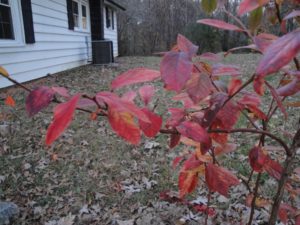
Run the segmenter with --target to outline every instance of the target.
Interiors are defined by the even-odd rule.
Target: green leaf
[[[249,20],[249,26],[251,31],[253,31],[257,28],[258,28],[261,22],[263,14],[263,10],[262,7],[260,7],[256,9],[251,12]]]
[[[210,13],[212,13],[217,7],[217,0],[202,0],[202,8],[205,12]]]

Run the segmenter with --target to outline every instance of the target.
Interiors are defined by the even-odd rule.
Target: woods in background
[[[171,48],[174,44],[179,33],[183,34],[200,47],[200,52],[215,52],[226,51],[231,48],[248,44],[248,38],[242,33],[236,32],[222,31],[206,26],[198,24],[196,21],[202,18],[206,18],[209,16],[202,9],[200,0],[123,0],[122,3],[127,10],[119,14],[120,17],[118,26],[119,30],[119,51],[120,55],[150,55],[154,53],[164,51]],[[270,3],[268,8],[263,12],[256,12],[255,20],[267,19],[273,23],[267,23],[257,29],[262,31],[267,30],[275,30],[274,25],[278,30],[275,11],[273,8],[274,6]],[[240,0],[223,0],[223,4],[226,9],[235,15]],[[222,6],[218,11],[214,12],[213,17],[229,22],[234,23],[222,10]],[[251,15],[246,15],[241,19],[246,25]],[[293,21],[287,27],[293,26]],[[283,9],[284,12],[291,9]]]

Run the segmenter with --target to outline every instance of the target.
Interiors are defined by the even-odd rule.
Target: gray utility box
[[[112,63],[114,62],[113,49],[113,42],[109,40],[98,40],[96,41],[92,41],[92,50],[93,60],[93,64],[100,65]]]

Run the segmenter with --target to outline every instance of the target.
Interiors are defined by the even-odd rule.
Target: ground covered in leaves
[[[168,146],[168,136],[160,136],[151,140],[144,139],[140,146],[136,147],[127,144],[113,133],[104,117],[94,121],[90,120],[90,115],[80,112],[76,112],[76,118],[64,135],[49,148],[44,145],[45,134],[52,117],[52,106],[31,119],[26,114],[24,104],[26,93],[18,88],[1,90],[0,115],[0,200],[13,202],[19,206],[20,214],[13,224],[34,224],[57,225],[88,224],[136,225],[193,224],[203,224],[204,215],[196,212],[186,206],[167,202],[160,199],[160,194],[167,189],[176,195],[177,187],[177,170],[172,168],[172,160],[186,150],[180,146],[170,152]],[[71,70],[58,74],[50,75],[44,79],[27,84],[31,88],[41,85],[61,86],[66,87],[73,93],[78,92],[92,94],[109,89],[110,82],[118,74],[132,68],[144,66],[150,68],[159,69],[160,57],[124,57],[118,59],[115,65],[104,67],[90,65]],[[246,205],[247,188],[242,184],[232,189],[230,199],[214,194],[211,203],[216,215],[209,220],[209,224],[246,224],[250,210]],[[226,167],[232,170],[239,171],[240,177],[246,177],[249,173],[250,169],[247,157],[248,151],[254,144],[256,139],[251,140],[252,135],[236,135],[232,137],[238,139],[238,150],[223,157],[222,161]],[[271,121],[271,127],[275,129],[276,133],[284,139],[288,139],[291,132],[296,129],[299,112],[293,108],[287,108],[291,115],[286,121],[280,112],[275,115],[275,119]],[[244,81],[252,74],[259,56],[254,54],[232,55],[225,59],[225,63],[240,65]],[[163,92],[160,84],[156,84],[157,90],[156,99],[153,104],[158,104],[157,111],[166,118],[165,108],[170,104],[168,100],[170,95]],[[259,192],[262,196],[269,197],[274,193],[276,182],[266,176],[262,180],[262,186]],[[188,197],[189,202],[200,205],[207,203],[205,186],[200,183],[200,187],[197,192]],[[268,217],[268,206],[255,210],[255,224],[264,224]],[[17,104],[15,110],[4,105],[4,99],[8,94],[14,97]],[[272,152],[283,161],[282,149],[271,147]],[[241,118],[238,126],[247,126],[245,118]],[[256,180],[252,179],[251,184]]]

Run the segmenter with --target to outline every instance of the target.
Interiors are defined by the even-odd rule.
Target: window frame
[[[91,29],[90,28],[90,18],[89,3],[85,0],[73,0],[71,1],[77,2],[78,6],[78,27],[75,26],[75,20],[74,23],[74,31],[85,33],[89,33]],[[83,17],[82,11],[82,7],[83,5],[86,9],[86,29],[83,28],[83,21],[82,23]],[[74,16],[74,12],[72,12],[73,14]]]
[[[12,22],[13,29],[14,35],[14,39],[0,39],[0,47],[11,47],[24,46],[25,44],[24,28],[23,23],[23,18],[21,4],[20,0],[9,0],[9,4],[11,12]]]
[[[106,6],[105,4],[105,26],[107,30],[109,30],[114,31],[116,26],[115,25],[116,18],[114,17],[116,14],[114,8],[107,4]],[[110,25],[109,27],[107,26],[108,22],[107,23],[107,18],[109,18],[109,25]],[[108,11],[108,16],[107,14]]]

